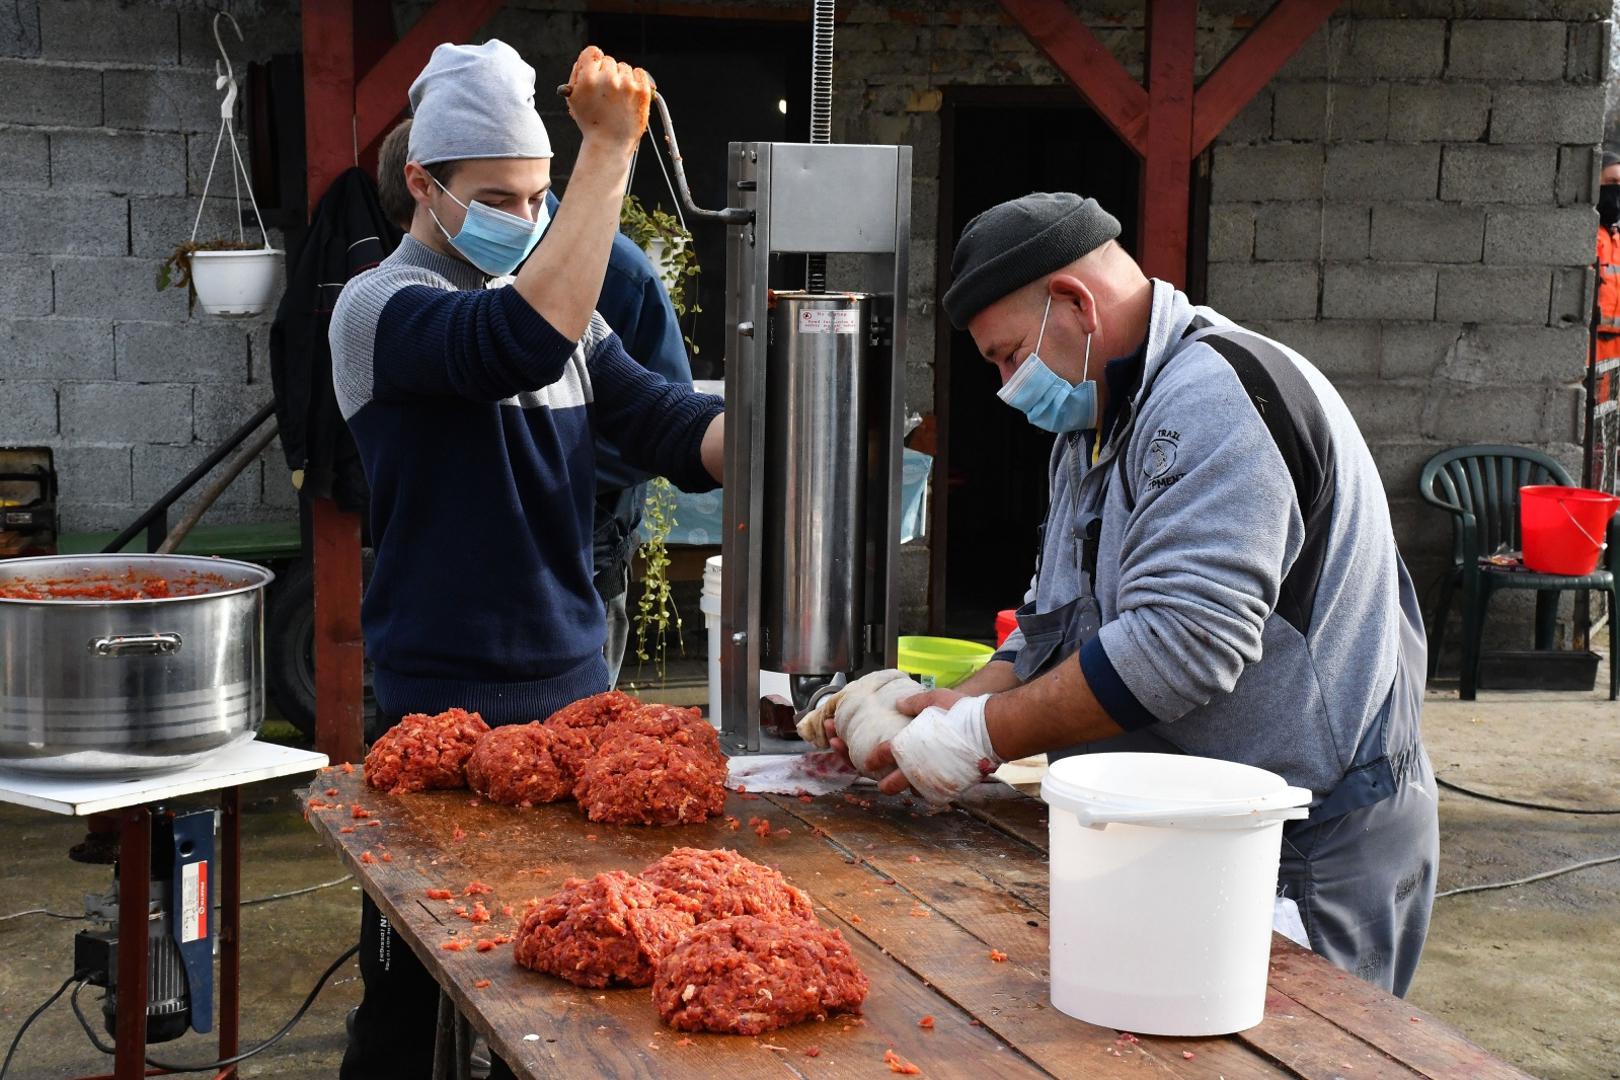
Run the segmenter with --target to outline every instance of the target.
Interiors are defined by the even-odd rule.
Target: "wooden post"
[[[316,694],[316,748],[335,762],[361,761],[363,738],[363,648],[358,617],[361,594],[360,526],[358,515],[341,510],[330,498],[311,499],[314,539],[314,651]],[[354,120],[354,0],[305,0],[302,10],[307,187],[311,212],[335,179],[355,162]]]
[[[1194,70],[1197,0],[1151,0],[1147,20],[1147,76],[1148,118],[1140,192],[1140,235],[1138,259],[1145,273],[1180,287],[1186,283],[1192,133],[1194,110]]]

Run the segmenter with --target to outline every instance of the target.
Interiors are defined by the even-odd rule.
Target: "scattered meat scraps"
[[[463,951],[466,947],[466,941],[454,938],[440,943],[439,949],[446,951],[457,952]]]
[[[376,860],[370,851],[363,851],[360,856],[360,862],[367,864],[372,864],[376,862]]]
[[[819,1046],[810,1046],[804,1052],[804,1056],[812,1058],[819,1057],[821,1052]]]
[[[344,762],[339,766],[345,774],[353,774],[355,767],[353,763],[349,762]]]
[[[989,960],[999,963],[1004,962],[1008,959],[1008,955],[1000,950],[992,949],[989,953]]]
[[[339,795],[339,789],[335,788],[330,788],[325,790],[325,795],[329,797],[334,797]]]
[[[891,1072],[906,1075],[920,1075],[921,1071],[918,1066],[896,1054],[893,1049],[885,1050],[884,1060]]]
[[[708,921],[682,938],[659,964],[653,986],[653,1000],[663,1021],[678,1030],[701,1030],[752,1035],[838,1012],[858,1012],[870,986],[840,933],[804,921],[772,922],[749,914]]]
[[[467,885],[463,892],[463,896],[470,896],[489,895],[494,892],[493,888],[478,880],[474,880]]]
[[[483,989],[488,988],[491,984],[491,980],[487,978],[477,979],[473,984],[474,988],[479,989]]]
[[[926,1015],[918,1020],[918,1027],[927,1030],[932,1030],[935,1026],[935,1018],[931,1015]]]
[[[695,916],[699,923],[735,915],[754,915],[773,920],[815,921],[810,898],[801,890],[787,882],[779,871],[762,865],[728,849],[710,850],[679,847],[641,871],[638,876],[648,883],[686,896],[700,904]]]
[[[539,721],[528,724],[498,727],[481,737],[467,762],[466,771],[469,788],[496,803],[524,807],[557,801],[569,797],[572,785],[572,776],[557,760],[559,737]]]
[[[453,896],[451,890],[439,888],[429,888],[425,890],[427,898],[435,900],[450,900]]]
[[[700,822],[723,811],[725,799],[726,760],[717,750],[712,754],[639,734],[607,739],[600,753],[584,765],[573,793],[590,821],[624,824],[669,825]]]
[[[490,729],[478,714],[459,709],[452,709],[435,715],[409,714],[373,744],[365,762],[365,779],[368,786],[396,795],[432,789],[462,788],[466,782],[464,766],[478,739]]]
[[[610,871],[588,880],[568,879],[561,890],[529,909],[516,936],[514,959],[520,965],[590,987],[650,985],[656,965],[694,923],[695,902],[671,892],[656,888],[621,871]]]
[[[340,834],[352,834],[356,829],[352,826],[343,826],[338,830]]]
[[[490,951],[496,947],[496,943],[490,939],[478,939],[475,944],[475,951],[482,953]]]

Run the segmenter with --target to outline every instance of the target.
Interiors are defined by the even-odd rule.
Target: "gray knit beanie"
[[[1121,224],[1094,200],[1071,193],[1034,193],[997,205],[973,218],[965,227],[952,255],[952,282],[942,300],[951,324],[960,330],[983,309],[1025,285],[1063,267],[1120,235]]]
[[[408,92],[413,118],[409,141],[409,159],[424,164],[476,158],[551,158],[553,154],[547,130],[535,108],[535,72],[512,47],[493,39],[481,45],[439,44]]]

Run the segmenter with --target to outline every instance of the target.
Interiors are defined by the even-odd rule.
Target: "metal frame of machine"
[[[768,400],[772,355],[767,330],[773,305],[773,255],[830,255],[826,295],[835,299],[841,291],[871,294],[876,314],[867,382],[860,391],[869,395],[866,413],[864,588],[852,618],[860,632],[848,671],[795,671],[794,704],[802,709],[819,683],[896,660],[899,534],[912,151],[906,146],[748,142],[729,145],[728,184],[737,212],[728,225],[725,492],[722,603],[722,740],[731,753],[768,750],[760,723],[760,669],[765,645],[764,546],[767,530]],[[811,618],[814,612],[782,612],[781,618]]]

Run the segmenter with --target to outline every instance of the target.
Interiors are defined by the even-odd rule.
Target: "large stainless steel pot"
[[[158,555],[89,555],[0,560],[0,584],[67,578],[104,580],[130,574],[179,582],[205,580],[210,591],[199,595],[134,600],[0,599],[0,767],[39,773],[89,775],[132,775],[181,768],[255,735],[264,717],[264,591],[274,575],[262,567],[232,560]]]

